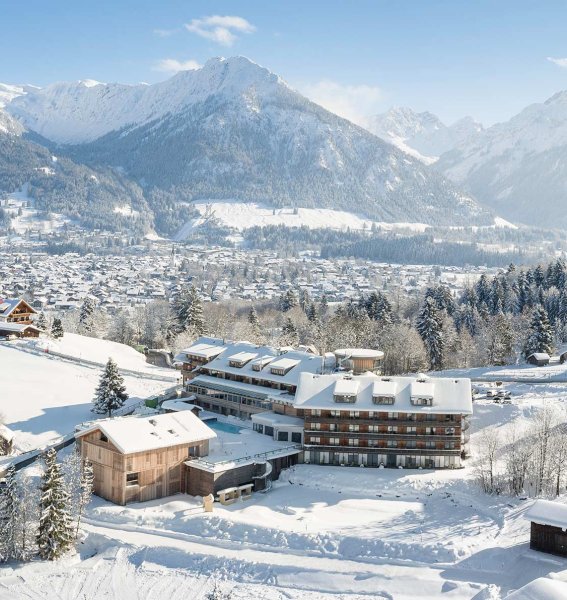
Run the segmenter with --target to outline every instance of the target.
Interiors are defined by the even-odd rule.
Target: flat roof
[[[372,349],[356,348],[342,348],[334,351],[334,354],[338,357],[344,358],[375,359],[380,359],[384,357],[384,352],[377,350]]]

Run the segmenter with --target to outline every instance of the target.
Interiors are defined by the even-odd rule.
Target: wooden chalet
[[[36,310],[27,302],[22,299],[6,299],[0,298],[0,323],[15,323],[31,325],[33,322],[33,316],[37,314]]]
[[[545,366],[549,364],[550,360],[550,356],[546,353],[534,353],[527,357],[527,363],[537,366]]]
[[[75,434],[82,458],[87,458],[93,463],[94,477],[94,493],[114,503],[123,505],[130,502],[146,501],[187,491],[188,487],[186,461],[207,455],[209,450],[209,440],[217,436],[214,432],[189,410],[175,413],[157,415],[145,418],[123,417],[102,420]]]
[[[567,505],[545,500],[537,500],[525,514],[524,517],[531,522],[530,537],[530,548],[543,552],[563,556],[567,556]]]

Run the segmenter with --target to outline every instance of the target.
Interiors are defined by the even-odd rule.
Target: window
[[[377,425],[369,425],[368,428],[369,433],[378,433],[379,431],[379,426]]]
[[[311,416],[315,416],[320,417],[321,415],[321,410],[319,409],[315,409],[311,410]]]
[[[359,425],[357,424],[349,424],[349,426],[348,427],[350,432],[358,432],[359,430]]]
[[[356,401],[357,396],[355,395],[339,394],[335,394],[334,397],[334,401],[337,403],[355,403]]]
[[[436,447],[436,443],[433,441],[426,441],[425,444],[425,448],[428,449],[435,449]]]
[[[393,420],[399,419],[398,418],[398,413],[396,412],[388,412],[388,419]]]
[[[319,437],[310,437],[310,443],[313,444],[319,444],[321,440],[321,438]]]
[[[417,430],[415,426],[409,426],[406,428],[406,432],[409,433],[413,433],[415,434]]]
[[[333,432],[336,431],[337,431],[337,425],[335,424],[330,424],[329,427],[329,431]]]
[[[406,448],[410,449],[414,449],[418,446],[416,446],[416,442],[415,440],[411,440],[406,442]]]
[[[431,406],[432,404],[432,398],[416,397],[411,397],[411,403],[412,405],[423,406]]]
[[[398,444],[398,442],[394,440],[388,440],[387,442],[387,446],[390,448],[397,448]]]
[[[374,439],[369,439],[368,442],[368,446],[370,447],[374,447],[378,446],[378,440]]]
[[[108,442],[108,438],[104,433],[100,432],[99,440],[103,442]]]
[[[301,433],[299,432],[292,432],[291,435],[291,441],[294,443],[301,443]]]
[[[349,438],[348,443],[351,446],[357,446],[359,445],[359,441],[358,438]]]
[[[455,433],[455,429],[454,427],[450,427],[445,429],[445,433],[448,435],[453,435]]]
[[[398,427],[396,426],[388,426],[388,433],[397,433],[398,431]]]
[[[287,431],[278,431],[278,435],[277,437],[278,441],[289,441],[289,436]]]
[[[445,442],[445,449],[449,449],[451,450],[455,449],[455,442]]]
[[[331,410],[330,412],[330,416],[333,417],[340,417],[341,415],[339,410]]]
[[[308,427],[312,430],[320,430],[321,428],[321,424],[319,423],[310,423],[310,427]]]
[[[126,486],[135,486],[139,485],[139,473],[135,472],[137,473],[128,473],[126,476]]]
[[[373,403],[377,405],[393,405],[394,403],[394,397],[392,396],[373,396]]]
[[[356,418],[354,419],[360,418],[360,412],[358,411],[351,411],[349,416],[352,418]]]
[[[329,445],[340,445],[340,438],[329,438]]]
[[[265,435],[272,436],[272,438],[274,434],[274,430],[273,427],[265,425],[264,430]]]

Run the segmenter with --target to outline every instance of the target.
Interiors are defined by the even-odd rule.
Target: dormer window
[[[336,403],[355,403],[356,401],[356,395],[336,394],[334,394],[333,398]]]
[[[432,398],[430,397],[411,397],[411,404],[415,406],[432,406]]]
[[[395,396],[386,396],[383,395],[379,396],[373,396],[373,403],[377,405],[393,405],[395,400]]]

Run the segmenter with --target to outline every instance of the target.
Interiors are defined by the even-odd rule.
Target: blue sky
[[[244,55],[278,73],[292,85],[332,109],[354,119],[361,114],[384,111],[392,105],[406,105],[418,110],[430,110],[448,122],[468,114],[487,124],[510,117],[529,103],[541,101],[567,86],[567,1],[489,0],[329,0],[247,1],[183,0],[27,0],[23,2],[0,0],[0,82],[45,85],[55,81],[87,78],[130,83],[158,81],[170,76],[176,68],[201,64],[212,56]]]

